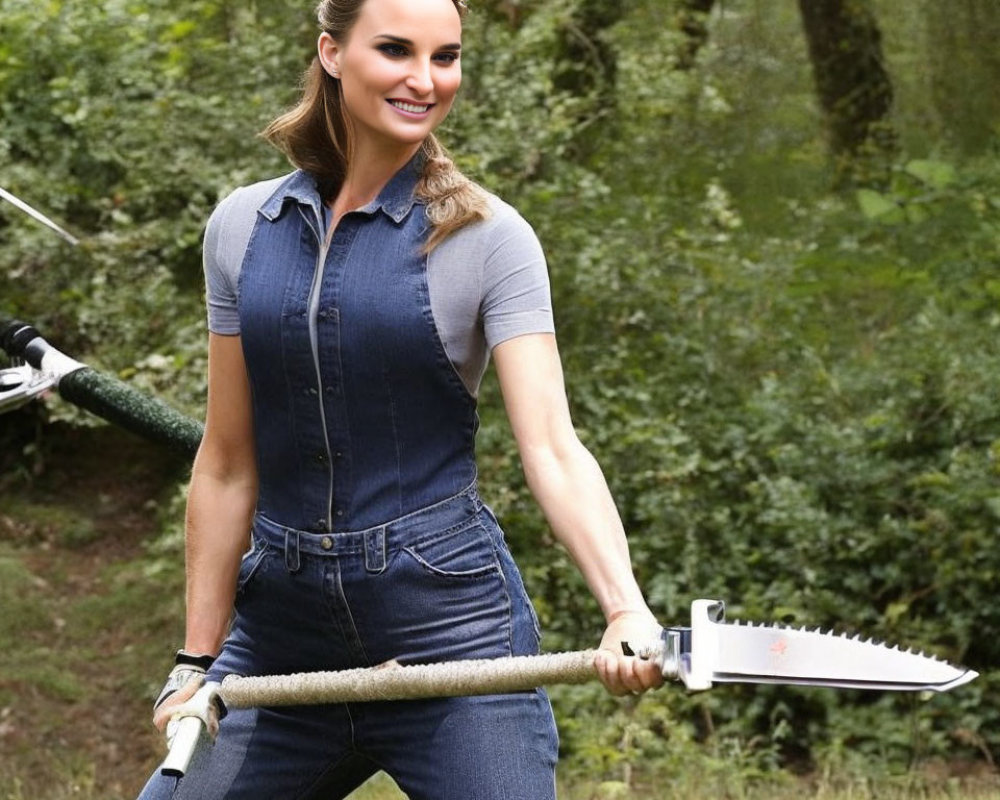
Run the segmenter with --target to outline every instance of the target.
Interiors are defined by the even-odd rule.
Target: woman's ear
[[[340,73],[339,62],[341,53],[341,49],[339,45],[329,33],[324,32],[320,34],[317,45],[318,55],[322,68],[332,77],[336,79],[340,79]]]

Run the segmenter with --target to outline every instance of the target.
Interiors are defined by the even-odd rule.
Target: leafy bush
[[[519,26],[489,13],[473,13],[467,27],[465,94],[445,132],[462,168],[519,207],[538,230],[549,257],[560,342],[575,419],[582,438],[602,462],[629,532],[636,572],[663,621],[684,622],[692,598],[726,598],[731,616],[851,629],[930,650],[984,672],[979,681],[949,696],[923,699],[761,687],[726,688],[694,699],[666,690],[633,707],[583,689],[554,693],[570,765],[597,764],[614,781],[632,759],[674,765],[701,753],[707,774],[725,760],[750,774],[776,765],[842,765],[846,752],[902,767],[918,757],[959,753],[987,759],[1000,745],[996,592],[1000,504],[997,358],[1000,170],[995,154],[957,157],[931,146],[902,157],[885,192],[849,197],[831,194],[804,56],[785,47],[798,22],[787,8],[726,4],[697,73],[650,67],[671,64],[680,39],[661,0],[636,1],[602,37],[616,57],[613,105],[599,89],[583,97],[555,89],[560,47],[577,0],[528,5]],[[84,239],[76,250],[0,207],[0,312],[29,318],[73,354],[121,374],[198,415],[205,389],[199,239],[211,206],[237,184],[277,174],[287,166],[253,136],[291,97],[313,33],[300,3],[234,4],[221,0],[47,4],[7,0],[0,27],[0,145],[5,186],[64,222]],[[597,609],[565,554],[554,548],[521,477],[495,383],[482,390],[481,471],[484,489],[506,526],[553,647],[593,646],[602,625]],[[149,566],[151,580],[178,546],[175,518]],[[921,145],[915,113],[905,141]]]

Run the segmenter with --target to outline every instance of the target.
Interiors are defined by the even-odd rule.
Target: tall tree
[[[677,27],[685,36],[683,44],[679,47],[675,62],[676,69],[689,70],[694,66],[698,53],[708,40],[708,30],[707,19],[715,4],[715,0],[679,0],[677,14]]]
[[[577,119],[579,134],[574,142],[573,155],[579,160],[585,160],[591,149],[594,137],[589,127],[600,118],[611,119],[613,115],[608,112],[615,106],[615,83],[617,72],[617,63],[613,49],[605,39],[604,33],[627,13],[631,4],[623,0],[579,0],[566,18],[559,32],[553,79],[555,89],[581,99]]]
[[[537,4],[534,0],[485,0],[482,4],[476,5],[492,17],[505,20],[513,29],[519,28],[526,17]]]
[[[873,159],[877,162],[895,150],[896,136],[888,116],[893,102],[893,87],[884,63],[880,30],[868,0],[798,0],[820,104],[826,118],[831,150],[842,166],[841,177],[864,181],[873,177],[868,171]]]
[[[954,0],[946,4],[929,0],[923,0],[923,9],[927,37],[925,62],[930,83],[930,95],[937,113],[942,134],[968,153],[975,153],[991,146],[1000,130],[1000,94],[995,90],[1000,83],[1000,49],[996,46],[1000,33],[1000,4],[995,0]]]
[[[582,96],[594,90],[613,85],[616,71],[616,62],[613,52],[603,39],[603,32],[624,16],[627,4],[617,0],[580,0],[562,26],[560,42],[560,58],[554,78],[555,87]]]

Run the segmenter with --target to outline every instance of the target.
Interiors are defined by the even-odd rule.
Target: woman
[[[662,682],[655,665],[622,655],[621,641],[647,641],[658,629],[631,574],[625,535],[600,469],[572,431],[554,335],[544,260],[533,232],[514,210],[461,176],[431,134],[451,108],[460,80],[462,0],[323,0],[318,9],[322,31],[301,104],[271,125],[266,134],[300,169],[288,176],[240,189],[220,204],[208,225],[205,246],[209,307],[209,394],[205,435],[194,465],[187,512],[187,628],[184,648],[156,707],[154,721],[160,729],[207,675],[284,673],[466,658],[496,658],[538,652],[538,624],[495,518],[477,494],[474,454],[476,390],[491,353],[529,485],[557,536],[580,567],[608,622],[597,660],[599,675],[612,693],[640,692]],[[540,690],[507,695],[422,701],[234,710],[221,722],[216,743],[179,783],[154,775],[142,798],[340,798],[381,768],[413,799],[553,798],[557,739],[548,699]]]

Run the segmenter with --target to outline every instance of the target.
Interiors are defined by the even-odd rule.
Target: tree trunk
[[[987,151],[996,139],[1000,114],[1000,95],[995,89],[1000,83],[1000,49],[996,46],[1000,37],[1000,4],[995,0],[955,0],[944,5],[937,0],[923,0],[924,12],[927,28],[926,63],[930,80],[930,94],[938,115],[939,133],[964,151],[971,154]]]
[[[602,33],[625,15],[627,3],[617,0],[581,0],[562,27],[556,71],[553,77],[555,87],[578,96],[584,96],[595,90],[604,90],[613,85],[616,73],[616,62],[613,52],[603,39]]]
[[[893,86],[884,65],[880,32],[868,0],[798,0],[820,103],[826,118],[831,150],[842,167],[842,176],[865,182],[868,168],[883,163],[895,149],[896,137],[888,117],[893,101]]]
[[[580,107],[577,117],[577,134],[569,155],[580,162],[588,157],[596,137],[589,127],[599,119],[613,119],[612,111],[616,101],[615,85],[617,73],[617,64],[613,50],[604,39],[603,33],[625,15],[630,4],[625,0],[580,0],[562,27],[556,53],[553,85],[555,89],[586,100]]]
[[[519,29],[527,15],[532,11],[537,4],[534,0],[484,0],[484,2],[476,4],[476,9],[480,9],[493,18],[503,20],[514,30]]]
[[[707,19],[715,4],[715,0],[678,0],[677,27],[685,35],[685,39],[678,52],[675,63],[675,69],[687,71],[694,67],[698,53],[706,43],[708,38],[708,30]]]

